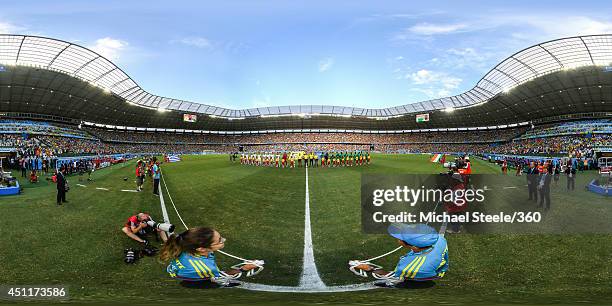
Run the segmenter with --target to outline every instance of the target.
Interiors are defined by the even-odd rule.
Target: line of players
[[[368,165],[371,163],[371,153],[364,151],[355,151],[351,152],[345,151],[343,152],[289,152],[285,152],[281,154],[273,153],[263,153],[241,154],[240,159],[240,163],[244,165],[249,165],[271,167],[281,168],[310,167],[338,167],[347,166],[345,167]]]

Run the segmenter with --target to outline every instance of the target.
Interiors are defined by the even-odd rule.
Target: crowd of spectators
[[[0,134],[17,134],[40,135],[45,135],[65,137],[84,138],[91,138],[93,137],[84,131],[62,124],[33,121],[21,120],[0,120]]]
[[[238,135],[184,134],[127,131],[120,132],[100,129],[88,128],[78,133],[84,133],[82,138],[53,136],[6,130],[0,133],[0,147],[14,148],[19,158],[40,158],[44,160],[69,155],[102,155],[118,153],[160,153],[237,152],[241,146],[245,152],[319,151],[376,151],[394,153],[426,153],[437,152],[441,153],[460,152],[475,154],[494,153],[520,155],[557,155],[561,154],[574,157],[589,157],[593,155],[593,148],[600,146],[612,147],[612,133],[579,133],[572,135],[531,138],[525,138],[517,134],[524,133],[527,128],[516,128],[497,130],[451,131],[423,132],[396,134],[330,133],[281,133]],[[558,129],[567,129],[567,125],[576,126],[587,126],[596,122],[589,121],[588,123],[558,124]],[[545,126],[526,131],[533,134],[539,131],[550,131],[555,127]],[[25,124],[10,122],[12,126],[20,128]],[[610,121],[597,121],[605,127]],[[33,126],[46,126],[43,124],[29,124]],[[5,127],[10,125],[5,121]]]
[[[507,141],[523,133],[526,128],[516,128],[497,130],[462,131],[440,132],[422,132],[395,134],[336,133],[279,133],[235,135],[197,134],[186,134],[162,132],[115,131],[93,128],[86,128],[88,132],[107,142],[116,142],[145,144],[149,143],[178,144],[258,144],[301,143],[339,143],[372,144],[424,143],[439,143],[496,142]]]
[[[579,135],[522,139],[513,140],[513,141],[497,145],[488,150],[492,153],[500,153],[518,155],[531,155],[535,154],[540,155],[544,154],[551,155],[556,155],[560,154],[567,155],[571,157],[589,157],[593,156],[593,149],[599,147],[612,147],[612,134],[594,134],[590,135]]]
[[[597,120],[587,120],[550,124],[542,125],[526,131],[520,138],[522,139],[527,138],[539,138],[556,136],[573,135],[604,134],[612,134],[612,119],[601,119]]]

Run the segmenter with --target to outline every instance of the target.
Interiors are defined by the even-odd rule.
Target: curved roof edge
[[[121,69],[103,56],[82,46],[61,40],[37,36],[4,34],[0,34],[0,64],[32,66],[68,74],[74,77],[81,79],[123,98],[129,102],[143,107],[203,114],[216,117],[235,119],[260,116],[307,115],[358,116],[385,118],[449,108],[462,108],[484,103],[496,96],[528,81],[556,71],[587,66],[601,66],[612,65],[612,34],[580,36],[557,39],[537,44],[519,51],[499,63],[480,79],[472,89],[457,95],[380,109],[318,105],[277,106],[243,109],[230,109],[154,95],[146,91]]]

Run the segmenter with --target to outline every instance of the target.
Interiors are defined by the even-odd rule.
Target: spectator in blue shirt
[[[152,168],[153,175],[153,179],[154,187],[153,192],[155,195],[159,195],[159,185],[161,174],[161,170],[159,164],[159,162],[157,162],[156,157],[153,157],[153,162],[154,164]]]

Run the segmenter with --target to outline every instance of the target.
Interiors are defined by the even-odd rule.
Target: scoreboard
[[[196,122],[197,120],[197,115],[193,114],[183,114],[183,121],[186,122]]]
[[[427,113],[425,114],[417,114],[416,117],[416,122],[419,123],[424,122],[428,122],[429,120],[429,114]]]

